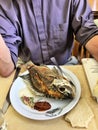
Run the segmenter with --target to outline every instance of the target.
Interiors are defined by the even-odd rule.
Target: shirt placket
[[[35,19],[38,33],[40,43],[41,53],[42,51],[43,63],[44,63],[48,64],[49,60],[49,56],[47,43],[47,39],[45,29],[43,20],[42,16],[42,12],[41,7],[42,9],[41,4],[41,0],[33,0],[33,7]]]

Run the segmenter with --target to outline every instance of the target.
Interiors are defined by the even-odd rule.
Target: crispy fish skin
[[[73,88],[72,87],[74,86],[68,87],[70,86],[66,86],[66,91],[67,89],[66,94],[64,91],[64,93],[59,91],[58,86],[54,85],[56,84],[52,84],[54,81],[54,79],[58,81],[58,79],[63,78],[57,73],[56,73],[52,70],[46,66],[37,66],[33,64],[32,66],[28,68],[29,72],[33,87],[38,91],[45,94],[46,97],[52,97],[58,99],[74,98],[75,94],[75,92]],[[70,94],[67,92],[70,91]]]

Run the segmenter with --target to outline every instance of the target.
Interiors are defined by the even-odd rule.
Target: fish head
[[[54,79],[54,82],[53,80],[52,85],[56,88],[58,92],[62,93],[64,96],[65,97],[70,98],[74,98],[75,96],[75,86],[74,86],[71,84],[70,83],[67,79],[61,78],[63,79],[59,78],[61,79]]]

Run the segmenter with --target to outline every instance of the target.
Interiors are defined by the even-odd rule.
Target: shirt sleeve
[[[72,25],[75,35],[75,39],[81,43],[83,45],[85,45],[89,39],[91,39],[94,35],[98,35],[98,28],[94,22],[94,19],[92,11],[87,1],[88,0],[74,0],[72,7],[73,16],[72,17]]]
[[[19,36],[18,23],[18,22],[14,13],[14,12],[13,8],[9,6],[11,4],[6,4],[6,2],[2,2],[1,0],[0,7],[0,33],[2,36],[6,44],[10,51],[12,59],[15,65],[16,65],[16,64],[18,57],[18,48],[21,42],[21,37]]]

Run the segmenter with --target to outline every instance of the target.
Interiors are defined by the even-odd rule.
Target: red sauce
[[[38,101],[40,102],[36,102],[34,105],[34,109],[38,110],[39,111],[44,111],[50,109],[51,107],[50,103],[49,103],[45,101]]]

